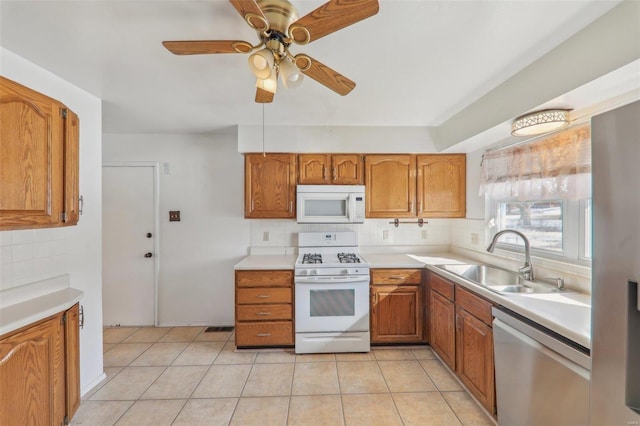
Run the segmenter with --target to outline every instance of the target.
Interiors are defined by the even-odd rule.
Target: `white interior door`
[[[103,325],[142,326],[156,324],[156,242],[156,226],[155,177],[156,171],[153,165],[140,166],[128,165],[104,165],[103,171]]]

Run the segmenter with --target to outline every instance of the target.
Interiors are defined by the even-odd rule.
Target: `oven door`
[[[334,332],[369,332],[369,276],[354,276],[342,277],[295,277],[295,327],[296,333]]]

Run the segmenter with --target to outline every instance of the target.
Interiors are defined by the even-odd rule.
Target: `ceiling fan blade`
[[[270,26],[269,22],[255,0],[229,0],[234,7],[247,23],[254,29],[260,32],[268,30]]]
[[[274,93],[270,92],[259,87],[257,87],[255,99],[256,104],[257,103],[270,103],[273,101],[274,97]]]
[[[330,89],[343,96],[349,93],[355,88],[356,84],[351,80],[316,60],[304,54],[299,54],[294,57],[296,66],[306,75],[322,84]]]
[[[199,40],[195,41],[162,41],[163,46],[173,53],[177,55],[207,54],[226,53],[247,53],[253,50],[253,46],[248,42],[237,40]]]
[[[289,28],[289,34],[293,41],[300,44],[305,44],[315,40],[367,18],[377,14],[379,10],[379,5],[377,0],[331,0],[293,23]]]

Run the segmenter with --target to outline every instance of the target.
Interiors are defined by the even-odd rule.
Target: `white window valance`
[[[578,199],[591,198],[591,137],[589,124],[579,125],[533,141],[502,149],[488,151],[483,155],[481,176],[480,195],[487,195],[493,199],[508,200],[522,200]]]

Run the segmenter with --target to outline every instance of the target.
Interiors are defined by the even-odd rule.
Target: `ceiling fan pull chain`
[[[263,158],[266,158],[265,145],[265,118],[264,120],[265,112],[264,113],[265,106],[263,102],[262,104],[262,142],[263,154]]]

